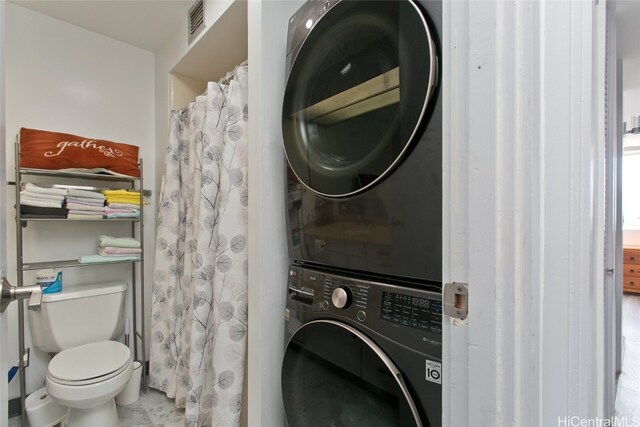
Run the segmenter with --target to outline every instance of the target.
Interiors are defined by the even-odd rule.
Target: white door
[[[4,69],[4,50],[5,39],[4,35],[5,27],[4,22],[5,10],[5,6],[4,2],[0,2],[0,153],[2,153],[0,164],[0,276],[5,277],[7,269],[6,254],[6,207],[5,190],[7,181],[5,155],[6,151],[5,112]],[[6,323],[4,320],[4,314],[0,314],[0,425],[4,426],[8,424],[8,391],[7,374],[8,370],[7,355],[7,336]]]

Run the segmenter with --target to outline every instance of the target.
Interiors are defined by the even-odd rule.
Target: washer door
[[[357,194],[383,179],[401,161],[426,117],[438,80],[438,65],[434,34],[420,8],[411,1],[343,1],[335,4],[313,27],[293,61],[285,92],[282,117],[285,150],[290,167],[300,181],[312,191],[327,197],[341,197]]]
[[[345,324],[329,320],[319,320],[305,324],[292,337],[285,352],[282,371],[282,387],[286,418],[289,427],[328,426],[344,427],[351,426],[401,427],[422,426],[415,404],[404,382],[402,375],[393,363],[377,345],[361,332]]]

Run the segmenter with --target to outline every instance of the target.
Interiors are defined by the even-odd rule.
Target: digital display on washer
[[[383,292],[382,296],[381,319],[396,324],[428,331],[435,333],[442,333],[441,327],[442,307],[441,301],[433,299],[422,298],[404,294],[388,292]]]

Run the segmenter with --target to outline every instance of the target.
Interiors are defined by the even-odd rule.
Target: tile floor
[[[622,332],[623,338],[622,372],[619,378],[618,391],[616,402],[616,417],[640,417],[640,296],[630,295],[624,295],[623,300]],[[173,400],[167,398],[165,394],[150,388],[147,393],[141,395],[140,399],[136,404],[118,408],[121,427],[139,427],[146,426],[169,427],[178,427],[184,425],[184,412],[175,408]],[[20,416],[9,419],[9,427],[20,427]]]
[[[141,394],[140,400],[135,404],[124,407],[118,407],[118,411],[120,419],[120,427],[139,427],[146,426],[169,427],[180,427],[184,426],[184,411],[175,409],[173,400],[167,398],[165,394],[150,388],[146,394]],[[9,420],[9,427],[20,427],[20,417],[14,417]]]

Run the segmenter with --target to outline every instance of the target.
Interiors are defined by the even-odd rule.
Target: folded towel
[[[108,208],[119,209],[131,209],[138,210],[140,209],[140,205],[138,204],[124,203],[107,203]]]
[[[103,256],[126,255],[139,254],[143,253],[141,248],[134,248],[112,247],[105,247],[98,250],[98,254]]]
[[[74,189],[68,189],[68,195],[71,197],[77,197],[88,198],[105,201],[105,196],[102,194],[98,192],[88,190]]]
[[[140,261],[140,256],[129,255],[123,256],[103,256],[96,254],[91,255],[84,255],[79,258],[79,262],[83,264],[92,263],[120,262],[129,261]]]
[[[21,219],[65,219],[67,218],[67,214],[57,214],[53,215],[47,214],[46,215],[42,214],[21,214]]]
[[[49,194],[60,195],[64,196],[68,194],[68,192],[66,189],[47,187],[43,187],[30,183],[25,183],[24,189],[30,192],[34,193]]]
[[[115,203],[122,203],[133,204],[139,206],[140,204],[140,200],[136,198],[123,198],[119,197],[115,198],[107,197],[106,201],[107,201],[108,204]]]
[[[140,192],[135,191],[121,190],[106,190],[101,192],[106,196],[107,202],[124,203],[129,203],[140,204]]]
[[[68,215],[67,216],[68,219],[87,220],[98,220],[103,219],[103,215],[94,213],[92,214],[79,213],[70,211]]]
[[[79,210],[88,211],[103,212],[106,208],[103,206],[95,206],[70,202],[67,202],[65,206],[70,210]]]
[[[106,235],[100,235],[98,243],[99,247],[123,247],[136,248],[140,247],[140,243],[136,239],[129,237],[114,237]]]
[[[73,209],[68,211],[69,213],[79,215],[96,215],[100,217],[104,216],[102,212],[87,210],[81,210]]]
[[[65,198],[65,196],[52,194],[36,193],[31,192],[27,190],[22,190],[20,193],[21,197],[27,197],[38,200],[47,201],[57,201],[62,202]]]
[[[86,205],[93,206],[104,206],[104,201],[99,200],[97,199],[93,199],[77,197],[68,197],[64,200],[66,200],[68,204],[69,202]]]
[[[66,217],[68,210],[64,208],[39,207],[36,207],[20,204],[20,211],[22,216],[26,215],[53,216],[62,216]]]
[[[21,198],[20,203],[22,205],[23,205],[38,207],[62,208],[62,204],[61,202],[47,201],[39,200],[28,198]]]
[[[107,196],[115,196],[120,195],[124,196],[131,195],[135,195],[139,197],[140,193],[140,192],[129,190],[122,189],[118,189],[116,190],[103,190],[102,193],[103,194]]]
[[[139,218],[139,212],[135,212],[123,213],[115,212],[117,213],[105,213],[105,217],[109,219],[120,218],[135,218],[135,219]]]
[[[114,209],[109,206],[106,206],[105,213],[105,214],[114,213],[130,213],[139,214],[139,210],[133,209]]]

